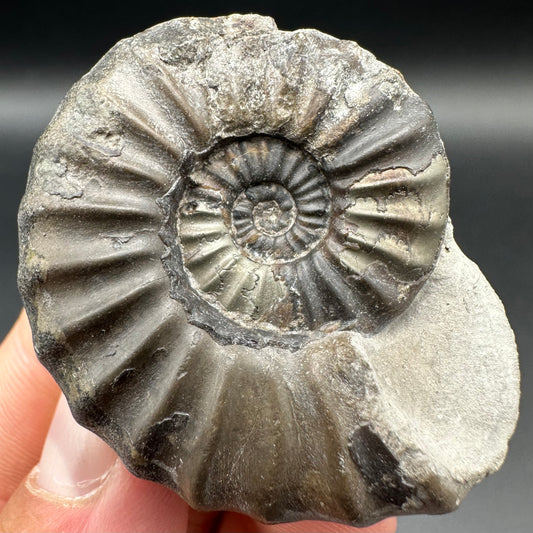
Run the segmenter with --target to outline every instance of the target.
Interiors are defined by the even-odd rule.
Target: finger
[[[26,315],[23,311],[12,329],[0,347],[0,509],[20,483],[37,462],[59,395],[59,389],[49,374],[36,358],[32,343],[30,327]]]
[[[367,527],[357,528],[337,523],[321,521],[303,521],[271,525],[263,524],[256,521],[246,516],[235,513],[225,513],[219,528],[219,533],[395,533],[397,525],[396,518],[389,518],[380,522]]]
[[[63,396],[60,401],[46,440],[39,465],[32,471],[14,493],[0,514],[0,532],[25,531],[37,531],[45,533],[72,532],[183,532],[187,528],[188,507],[175,493],[157,484],[136,478],[128,472],[111,449],[100,439],[74,421]]]
[[[218,525],[224,513],[217,511],[212,512],[198,511],[189,507],[188,514],[187,533],[209,533],[218,531]]]

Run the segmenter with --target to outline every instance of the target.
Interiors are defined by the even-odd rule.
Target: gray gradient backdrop
[[[473,25],[477,11],[443,16],[441,23],[423,26],[434,15],[413,5],[408,15],[401,14],[401,29],[397,24],[398,12],[386,15],[366,3],[334,12],[318,9],[299,12],[294,6],[273,5],[272,9],[258,8],[255,2],[226,3],[224,9],[213,7],[196,8],[186,2],[171,9],[151,6],[149,13],[133,9],[133,21],[126,25],[116,9],[111,17],[91,11],[84,23],[83,13],[63,12],[59,21],[55,12],[40,23],[38,11],[30,15],[30,29],[12,28],[0,40],[0,167],[2,190],[0,197],[0,289],[0,336],[6,333],[22,307],[16,286],[17,250],[16,212],[24,189],[33,146],[68,88],[118,39],[173,16],[204,15],[258,11],[275,15],[280,28],[314,27],[338,36],[358,41],[384,61],[401,70],[409,84],[430,104],[436,116],[452,168],[451,211],[457,241],[465,253],[478,264],[506,306],[508,316],[516,335],[521,359],[522,383],[521,417],[504,467],[473,490],[456,513],[437,517],[416,516],[399,519],[399,532],[527,533],[533,530],[532,382],[533,314],[533,236],[533,80],[532,25],[527,11],[513,12],[513,4]],[[12,11],[12,22],[21,21],[24,14]],[[61,20],[81,24],[78,28],[62,26]],[[101,33],[95,24],[98,20],[104,21]]]

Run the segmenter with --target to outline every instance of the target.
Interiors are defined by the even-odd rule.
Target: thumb
[[[72,417],[66,401],[62,395],[47,436],[39,464],[32,471],[13,494],[0,514],[0,532],[30,531],[51,532],[136,532],[161,531],[170,532],[187,531],[188,508],[184,501],[171,491],[154,483],[136,478],[127,471],[111,448],[95,435],[78,425]]]

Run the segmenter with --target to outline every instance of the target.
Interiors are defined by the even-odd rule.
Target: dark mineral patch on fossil
[[[349,445],[350,455],[353,460],[358,466],[369,485],[370,490],[376,497],[400,507],[416,494],[414,485],[405,481],[398,461],[379,437],[367,426],[362,426],[352,433]]]

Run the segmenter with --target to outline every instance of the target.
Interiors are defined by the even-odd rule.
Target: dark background
[[[533,343],[533,244],[533,20],[527,3],[513,2],[473,4],[445,3],[324,2],[320,4],[280,2],[161,2],[152,0],[148,2],[26,3],[2,8],[0,39],[0,167],[2,187],[0,197],[0,296],[0,336],[6,333],[22,306],[16,288],[17,239],[16,212],[24,187],[33,146],[67,89],[117,41],[164,20],[180,16],[210,16],[240,12],[256,12],[273,16],[282,30],[313,27],[338,37],[354,40],[403,73],[409,84],[430,104],[436,116],[452,167],[451,211],[458,243],[469,257],[476,261],[504,302],[516,336],[521,358],[522,380],[522,415],[504,467],[473,490],[457,512],[439,517],[407,517],[399,520],[399,532],[459,532],[472,533],[531,532],[533,521],[532,391],[533,369],[531,354]]]

